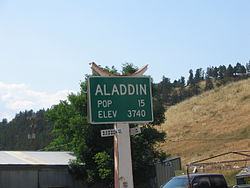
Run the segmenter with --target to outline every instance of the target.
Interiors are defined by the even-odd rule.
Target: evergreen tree
[[[214,67],[208,67],[206,72],[206,76],[210,78],[214,77],[213,72]]]
[[[195,83],[192,87],[191,85],[190,91],[191,90],[192,95],[197,95],[201,93],[201,89],[199,85],[199,83]]]
[[[7,125],[8,121],[6,118],[3,118],[1,124],[3,125]]]
[[[213,83],[211,78],[207,76],[206,79],[205,87],[205,91],[210,90],[214,88]]]
[[[242,66],[238,61],[235,67],[234,66],[234,71],[235,75],[240,75],[241,74],[246,73],[246,70],[244,66]]]
[[[197,83],[204,79],[203,76],[203,72],[201,68],[197,69],[196,70],[195,77],[194,78],[194,82]]]
[[[163,76],[162,80],[158,85],[158,92],[162,94],[161,95],[162,102],[167,103],[168,103],[170,99],[170,95],[173,88],[173,86],[170,81],[170,79],[164,76]]]
[[[233,77],[234,71],[234,70],[231,64],[230,63],[226,71],[226,77],[230,78]]]
[[[238,62],[237,63],[234,67],[234,74],[237,75],[240,71],[241,64]]]
[[[250,71],[250,60],[247,64],[246,62],[246,71],[249,75]]]
[[[173,84],[172,84],[174,88],[178,88],[179,86],[179,82],[176,80],[174,80]]]
[[[26,111],[17,113],[15,117],[15,118],[8,122],[7,119],[3,119],[2,123],[0,123],[4,126],[0,126],[0,148],[3,150],[41,150],[45,148],[49,143],[52,139],[51,135],[49,133],[52,127],[46,120],[45,116],[43,115],[47,112],[44,110],[40,110],[36,112],[34,112],[31,110],[27,111],[26,109]],[[30,117],[35,117],[34,120],[34,124],[35,126],[33,130],[31,126],[33,124],[32,123],[30,119]],[[32,135],[30,134],[35,133],[35,139],[34,137],[29,139],[28,135]]]
[[[174,80],[174,82],[172,84],[174,88],[180,88],[185,87],[185,78],[182,76],[180,79],[176,80]]]
[[[185,77],[181,76],[180,81],[181,87],[185,87]]]
[[[241,74],[245,74],[246,72],[246,68],[242,65],[241,64],[240,72]]]
[[[218,73],[218,68],[216,67],[214,67],[212,71],[213,78],[217,79],[219,74]]]
[[[224,78],[226,74],[226,70],[227,70],[225,65],[221,65],[223,66],[219,66],[218,70],[218,74],[219,78],[223,79]]]
[[[187,82],[187,85],[191,86],[194,85],[194,80],[193,71],[191,68],[189,71],[189,78]]]

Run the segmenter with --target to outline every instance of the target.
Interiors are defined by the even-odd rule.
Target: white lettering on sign
[[[144,110],[128,110],[128,112],[127,117],[131,118],[138,117],[145,117],[146,115],[146,111]]]
[[[116,85],[114,84],[113,86],[112,95],[116,95],[114,94],[119,95],[119,91]]]
[[[112,100],[98,100],[97,103],[98,108],[102,107],[105,108],[110,107],[112,103]]]
[[[135,91],[135,87],[131,84],[128,84],[128,95],[134,95]]]
[[[95,96],[99,93],[102,95],[103,95],[102,89],[101,88],[99,84],[98,84],[96,89]]]
[[[126,95],[127,91],[126,85],[122,84],[120,84],[120,95]]]
[[[115,111],[111,110],[107,110],[109,111],[98,111],[98,118],[103,119],[116,118],[117,113],[116,109]]]
[[[98,84],[95,90],[95,96],[99,95],[103,96],[118,95],[147,95],[147,89],[146,84],[119,84],[118,86],[115,84],[108,88],[106,84],[100,85],[102,84]]]

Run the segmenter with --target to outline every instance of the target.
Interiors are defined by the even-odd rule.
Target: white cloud
[[[58,91],[55,93],[50,93],[35,91],[29,88],[30,87],[26,84],[17,84],[0,82],[0,122],[2,118],[6,118],[9,120],[15,116],[15,114],[20,112],[21,111],[28,110],[32,109],[32,110],[36,111],[43,108],[50,108],[53,104],[58,104],[60,100],[65,100],[70,93],[75,92],[71,90],[64,90]]]
[[[13,101],[13,102],[8,104],[7,107],[12,110],[21,109],[32,109],[35,104],[31,101],[26,101],[22,100],[24,101]]]

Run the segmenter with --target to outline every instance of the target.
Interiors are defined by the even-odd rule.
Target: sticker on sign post
[[[118,135],[122,133],[122,130],[120,129],[108,129],[104,130],[101,130],[101,137],[106,137]]]
[[[153,120],[152,100],[151,81],[151,77],[110,77],[92,76],[88,78],[88,105],[89,119],[90,123],[95,124],[128,123],[139,123],[152,122]]]

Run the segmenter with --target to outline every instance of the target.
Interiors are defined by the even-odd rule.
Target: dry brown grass
[[[165,142],[159,146],[163,151],[173,156],[181,156],[184,165],[188,162],[190,162],[212,156],[225,152],[240,150],[250,150],[250,79],[229,84],[224,87],[217,88],[211,91],[206,92],[169,108],[166,113],[167,121],[158,128],[167,133],[167,138]],[[231,158],[234,156],[227,156],[223,158]]]

